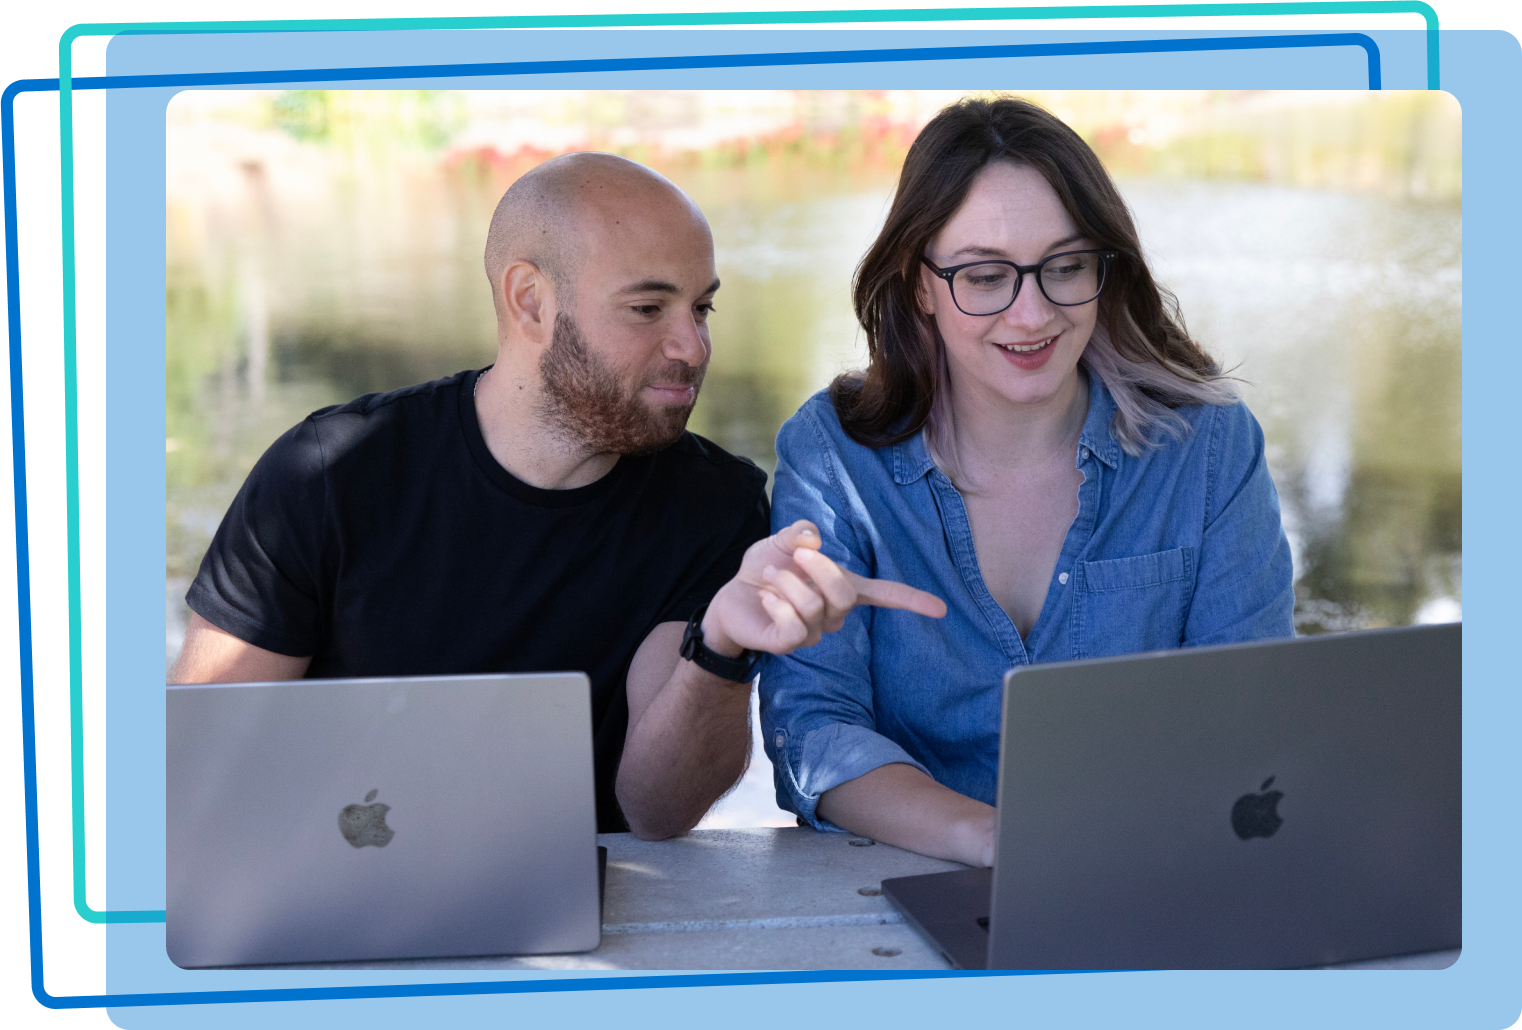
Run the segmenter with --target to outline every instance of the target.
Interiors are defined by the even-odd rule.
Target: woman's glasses
[[[1038,287],[1049,302],[1059,306],[1078,306],[1094,300],[1102,289],[1110,263],[1118,254],[1113,251],[1087,250],[1054,254],[1033,265],[1020,265],[1006,261],[983,261],[943,268],[922,257],[922,261],[939,277],[947,282],[957,308],[966,315],[979,316],[1001,313],[1013,304],[1027,273],[1035,273]]]

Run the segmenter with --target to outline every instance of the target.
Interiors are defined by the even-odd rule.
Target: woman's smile
[[[955,289],[978,289],[977,278],[959,287],[926,271],[922,272],[926,304],[940,331],[952,382],[959,403],[991,403],[1007,412],[1009,406],[1064,404],[1079,388],[1077,366],[1097,320],[1097,303],[1058,306],[1046,296],[1036,267],[1049,256],[1089,245],[1044,175],[1029,165],[1001,161],[988,164],[973,181],[963,202],[930,244],[928,260],[943,268],[978,260],[1028,267],[1019,277],[1005,276],[1007,307],[990,314],[968,314],[980,310],[978,294],[966,293],[959,305]],[[983,348],[996,347],[998,361]]]
[[[1050,358],[1055,349],[1054,345],[1059,338],[1060,334],[1029,342],[1025,341],[1005,343],[994,343],[1007,361],[1023,370],[1034,371],[1044,366]]]

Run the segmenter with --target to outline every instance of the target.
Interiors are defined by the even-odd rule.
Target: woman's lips
[[[1054,336],[1041,340],[1025,343],[994,344],[1011,353],[1033,353],[1051,344],[1058,337]]]
[[[1054,344],[1061,333],[1051,337],[1034,341],[1010,343],[994,343],[1008,361],[1023,370],[1033,371],[1043,366],[1049,359],[1054,350]]]

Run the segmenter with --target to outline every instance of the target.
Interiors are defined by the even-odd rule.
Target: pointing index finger
[[[881,607],[908,610],[931,618],[943,618],[947,612],[947,606],[943,600],[932,594],[896,581],[869,579],[846,571],[858,593],[858,602]]]

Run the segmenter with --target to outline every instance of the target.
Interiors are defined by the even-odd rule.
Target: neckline
[[[525,503],[545,508],[566,508],[588,503],[615,489],[627,475],[633,463],[628,455],[621,456],[609,472],[594,482],[584,486],[566,489],[546,489],[533,486],[520,480],[500,464],[490,453],[481,430],[475,406],[475,390],[480,378],[492,365],[462,375],[458,390],[458,402],[460,425],[469,451],[478,469],[495,486],[510,496]]]

